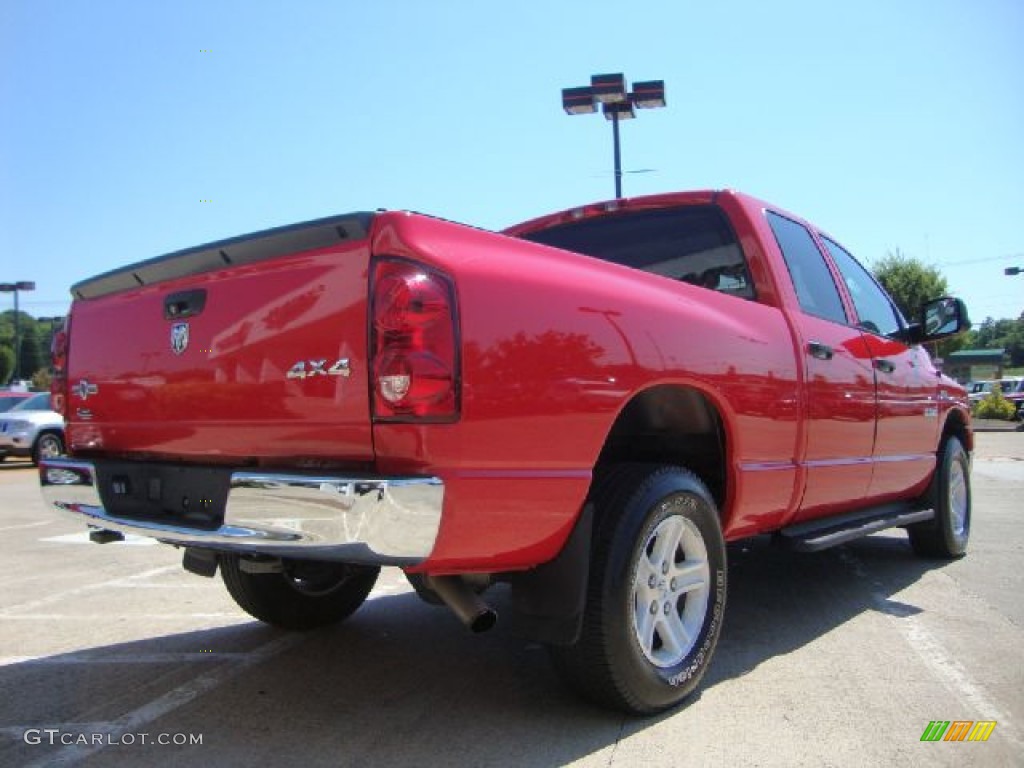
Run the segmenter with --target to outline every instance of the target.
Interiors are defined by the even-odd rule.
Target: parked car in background
[[[51,408],[49,393],[18,393],[28,395],[26,399],[9,409],[0,420],[0,462],[10,456],[30,457],[37,464],[41,458],[51,458],[63,454],[65,445],[63,417]]]
[[[1019,419],[1022,417],[1022,406],[1024,406],[1024,377],[1015,377],[1000,380],[1000,389],[1003,396],[1012,403],[1014,404],[1016,411],[1015,417]]]
[[[972,405],[985,398],[991,391],[995,380],[971,381],[967,386],[969,400]]]
[[[22,402],[32,397],[33,393],[29,392],[15,391],[0,391],[0,413],[5,412]]]

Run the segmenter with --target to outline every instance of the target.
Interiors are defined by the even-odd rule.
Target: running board
[[[837,546],[882,530],[926,521],[934,518],[935,512],[931,509],[916,509],[909,504],[896,503],[873,507],[842,515],[814,520],[789,526],[780,530],[777,535],[777,540],[793,550],[803,552],[814,552]]]

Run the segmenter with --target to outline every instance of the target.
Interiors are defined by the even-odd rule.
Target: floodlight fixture
[[[615,103],[606,103],[602,104],[602,111],[606,120],[620,120],[633,119],[636,117],[632,102],[626,101]]]
[[[597,108],[593,91],[590,86],[563,89],[562,94],[562,99],[563,107],[567,114],[586,114],[595,112]]]
[[[645,109],[666,107],[664,80],[653,81],[637,82],[633,84],[632,102],[638,108]]]
[[[601,105],[602,115],[613,125],[613,136],[615,191],[615,199],[622,198],[619,121],[636,118],[635,109],[652,109],[666,106],[664,80],[635,82],[633,92],[629,92],[627,83],[623,73],[593,75],[589,86],[562,89],[562,105],[565,112],[570,115],[592,113],[597,111],[597,104]]]
[[[618,103],[628,101],[628,96],[624,74],[614,74],[594,75],[591,79],[591,87],[597,101],[603,104]]]

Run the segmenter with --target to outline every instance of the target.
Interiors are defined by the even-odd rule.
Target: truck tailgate
[[[70,451],[82,454],[128,454],[167,459],[239,460],[245,457],[264,464],[370,460],[373,452],[368,400],[367,357],[367,283],[371,214],[353,214],[272,230],[175,253],[102,275],[73,287],[66,416]]]

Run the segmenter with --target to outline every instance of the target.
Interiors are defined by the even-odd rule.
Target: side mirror
[[[965,332],[971,328],[971,324],[966,307],[962,300],[950,297],[941,297],[925,303],[921,309],[920,322],[909,325],[898,337],[909,344],[919,344],[925,342],[933,342]]]
[[[942,297],[929,301],[923,305],[920,315],[920,323],[910,327],[911,341],[916,343],[925,342],[932,342],[962,333],[970,329],[971,325],[966,307],[962,300],[950,297]]]

